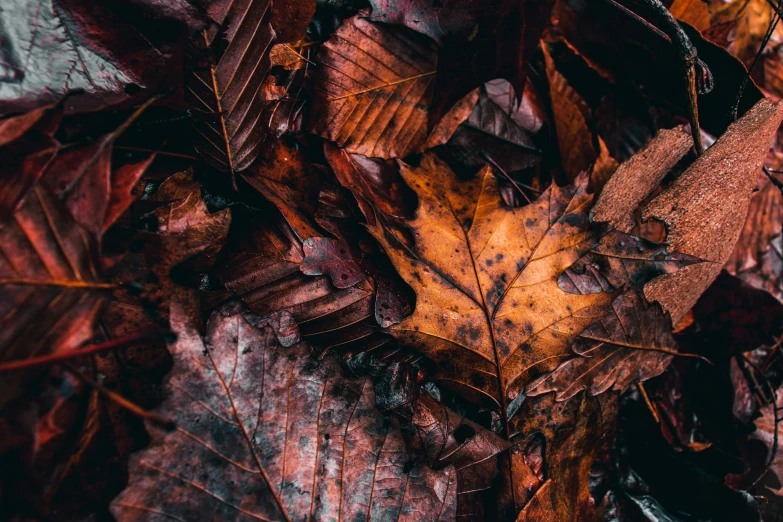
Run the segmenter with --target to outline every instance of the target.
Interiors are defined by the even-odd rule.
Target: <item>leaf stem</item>
[[[63,362],[59,363],[69,372],[102,394],[108,399],[123,408],[143,419],[167,431],[173,431],[176,427],[176,423],[172,420],[145,409],[119,394],[110,390],[101,384],[86,375],[69,362]]]
[[[37,357],[0,363],[0,374],[3,373],[27,369],[47,365],[85,356],[99,353],[117,348],[123,347],[142,342],[161,339],[171,333],[167,330],[160,329],[139,332],[120,338],[101,343],[91,345],[73,350],[46,355]]]

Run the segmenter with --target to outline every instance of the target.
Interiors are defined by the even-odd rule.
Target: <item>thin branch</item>
[[[165,430],[170,431],[176,429],[176,423],[172,420],[145,409],[135,403],[115,392],[110,390],[101,384],[86,375],[69,362],[64,362],[59,363],[69,372],[102,394],[108,399],[123,408],[143,419]]]
[[[167,336],[172,335],[170,331],[161,329],[139,332],[120,338],[64,352],[60,352],[32,358],[0,363],[0,373],[4,373],[38,367],[99,353],[117,348],[124,347],[143,342],[163,339]]]

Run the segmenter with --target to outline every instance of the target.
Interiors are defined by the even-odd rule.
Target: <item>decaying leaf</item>
[[[92,111],[126,100],[131,92],[158,85],[164,78],[172,80],[172,71],[181,70],[181,52],[177,52],[191,32],[201,29],[206,22],[202,14],[189,2],[182,0],[167,2],[167,9],[157,9],[155,24],[150,22],[151,3],[126,1],[123,5],[77,0],[13,0],[4,3],[0,18],[0,33],[3,43],[0,60],[0,114],[31,110],[56,102],[69,91],[83,90],[84,95],[70,97],[65,105],[66,112]]]
[[[357,341],[373,344],[375,329],[374,311],[375,289],[371,280],[365,278],[355,285],[340,289],[334,286],[328,276],[307,276],[299,270],[304,257],[302,242],[286,222],[259,219],[255,224],[247,223],[235,231],[237,239],[216,266],[218,276],[227,289],[242,299],[251,311],[262,317],[280,311],[289,311],[298,325],[302,338],[323,350],[333,346],[341,346]]]
[[[565,361],[556,370],[532,383],[526,389],[527,395],[536,395],[556,390],[558,400],[568,399],[584,389],[592,395],[597,395],[611,389],[622,392],[630,385],[656,376],[663,372],[678,348],[671,331],[671,320],[662,310],[658,303],[648,305],[638,293],[630,291],[613,301],[611,313],[581,333],[572,348],[575,353],[582,356]]]
[[[94,241],[64,213],[56,200],[44,187],[36,185],[12,218],[0,227],[0,283],[3,287],[2,312],[2,332],[0,336],[0,350],[3,359],[16,359],[75,347],[91,336],[92,323],[107,300],[107,290],[113,287],[100,279]]]
[[[272,24],[278,24],[287,34],[298,35],[309,22],[305,13],[312,15],[314,0],[298,0],[288,3],[287,8],[274,11],[272,0],[232,0],[228,2],[211,1],[207,9],[210,17],[221,28],[217,34],[203,33],[204,45],[223,50],[214,64],[204,70],[196,71],[188,85],[189,100],[193,107],[204,113],[195,127],[198,149],[203,159],[220,170],[234,172],[244,170],[254,160],[265,137],[265,128],[258,122],[266,104],[261,89],[270,72],[269,53],[277,35]]]
[[[401,175],[420,197],[416,217],[408,223],[417,242],[412,253],[396,243],[377,226],[370,230],[383,245],[399,273],[417,293],[414,314],[389,329],[400,341],[415,346],[439,365],[435,380],[471,396],[488,400],[506,414],[506,406],[534,378],[550,370],[571,353],[569,347],[588,326],[602,317],[616,296],[615,287],[603,279],[604,288],[582,290],[580,286],[557,283],[563,271],[594,250],[627,263],[619,282],[638,282],[659,272],[650,269],[659,258],[670,260],[664,249],[632,250],[633,238],[617,233],[607,235],[587,219],[592,196],[586,193],[587,176],[580,177],[575,187],[560,188],[553,184],[537,201],[526,207],[508,210],[502,207],[497,181],[488,167],[473,181],[460,181],[443,162],[428,154],[416,169],[403,165]],[[668,260],[675,269],[681,262]],[[596,264],[595,272],[604,271]]]
[[[427,138],[427,112],[432,95],[437,57],[434,43],[422,36],[407,29],[373,23],[358,15],[345,21],[319,52],[311,119],[313,132],[335,142],[349,152],[369,157],[402,158],[413,152],[421,152]]]
[[[565,78],[556,68],[553,60],[545,45],[543,45],[547,76],[549,80],[550,96],[553,102],[552,110],[554,117],[554,123],[561,155],[562,167],[569,180],[573,180],[578,174],[586,169],[597,159],[598,155],[593,144],[593,135],[588,125],[591,116],[590,109],[580,95],[570,86]]]
[[[21,359],[73,349],[94,335],[95,323],[108,300],[113,285],[101,279],[97,257],[97,250],[94,240],[86,231],[75,224],[53,195],[37,183],[10,219],[0,226],[0,291],[4,297],[0,301],[0,360]],[[7,379],[0,403],[1,409],[18,397],[17,382],[15,377]]]
[[[676,250],[708,261],[658,279],[644,289],[648,300],[661,302],[665,310],[669,311],[675,324],[682,318],[716,277],[731,254],[742,229],[758,174],[773,136],[783,117],[783,106],[763,100],[733,125],[666,190],[652,201],[643,211],[643,219],[653,218],[662,220],[667,225],[668,235],[667,242]]]
[[[304,343],[286,349],[276,342],[271,331],[249,325],[242,314],[225,316],[216,311],[210,320],[205,341],[187,321],[183,312],[175,303],[171,315],[172,327],[179,337],[171,347],[175,366],[166,384],[167,398],[157,411],[177,420],[177,429],[169,434],[152,427],[153,445],[131,458],[129,485],[112,504],[113,515],[123,520],[144,520],[152,516],[190,520],[207,514],[222,519],[302,520],[315,519],[454,520],[456,504],[456,472],[452,465],[437,471],[416,461],[407,451],[397,422],[383,417],[374,407],[374,393],[370,378],[345,378],[333,359],[315,363]]]

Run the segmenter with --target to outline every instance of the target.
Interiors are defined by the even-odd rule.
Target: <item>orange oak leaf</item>
[[[593,197],[586,192],[587,175],[579,176],[576,186],[560,187],[552,185],[537,201],[523,208],[504,209],[493,172],[488,166],[473,181],[460,181],[442,161],[427,153],[416,169],[403,164],[400,174],[420,198],[415,218],[408,222],[416,243],[412,251],[396,241],[379,226],[371,227],[372,234],[381,242],[401,276],[417,292],[414,314],[388,330],[403,343],[413,345],[437,363],[436,380],[469,396],[489,400],[506,416],[509,404],[535,377],[553,369],[572,354],[570,346],[587,327],[603,317],[622,286],[630,284],[639,288],[647,279],[693,262],[668,253],[665,248],[616,232],[609,234],[599,225],[590,222],[588,214]],[[582,273],[561,279],[561,275],[575,263]]]

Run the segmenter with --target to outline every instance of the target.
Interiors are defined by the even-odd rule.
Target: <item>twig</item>
[[[638,381],[637,386],[646,403],[652,414],[656,423],[660,425],[660,419],[655,406],[651,401],[642,382],[643,381]]]
[[[779,0],[777,8],[773,6],[775,13],[771,20],[766,33],[750,67],[749,67],[745,76],[741,84],[731,112],[732,119],[736,121],[738,117],[738,113],[739,105],[745,89],[754,69],[762,55],[773,34],[776,27],[781,18],[781,13],[780,8],[781,2]]]
[[[523,197],[524,197],[528,204],[530,204],[531,200],[520,187],[521,185],[530,190],[539,194],[542,192],[522,183],[519,183],[512,179],[508,173],[501,167],[495,161],[487,152],[482,150],[480,153],[481,157],[487,161],[495,168],[506,177]]]
[[[172,333],[167,330],[153,330],[151,331],[138,332],[127,336],[102,343],[98,343],[81,348],[65,352],[62,352],[26,359],[0,363],[0,373],[22,370],[47,365],[85,356],[99,353],[121,347],[127,346],[141,342],[161,339]]]
[[[138,152],[155,153],[155,154],[181,158],[190,160],[194,160],[199,159],[195,156],[181,153],[169,152],[161,150],[157,151],[140,147],[124,146],[115,146],[114,149],[117,150],[122,150]]]
[[[86,375],[69,362],[64,362],[59,363],[68,371],[88,385],[100,392],[107,398],[119,406],[127,410],[145,420],[168,431],[176,430],[176,423],[172,420],[145,409],[117,393],[110,390],[101,384]]]

